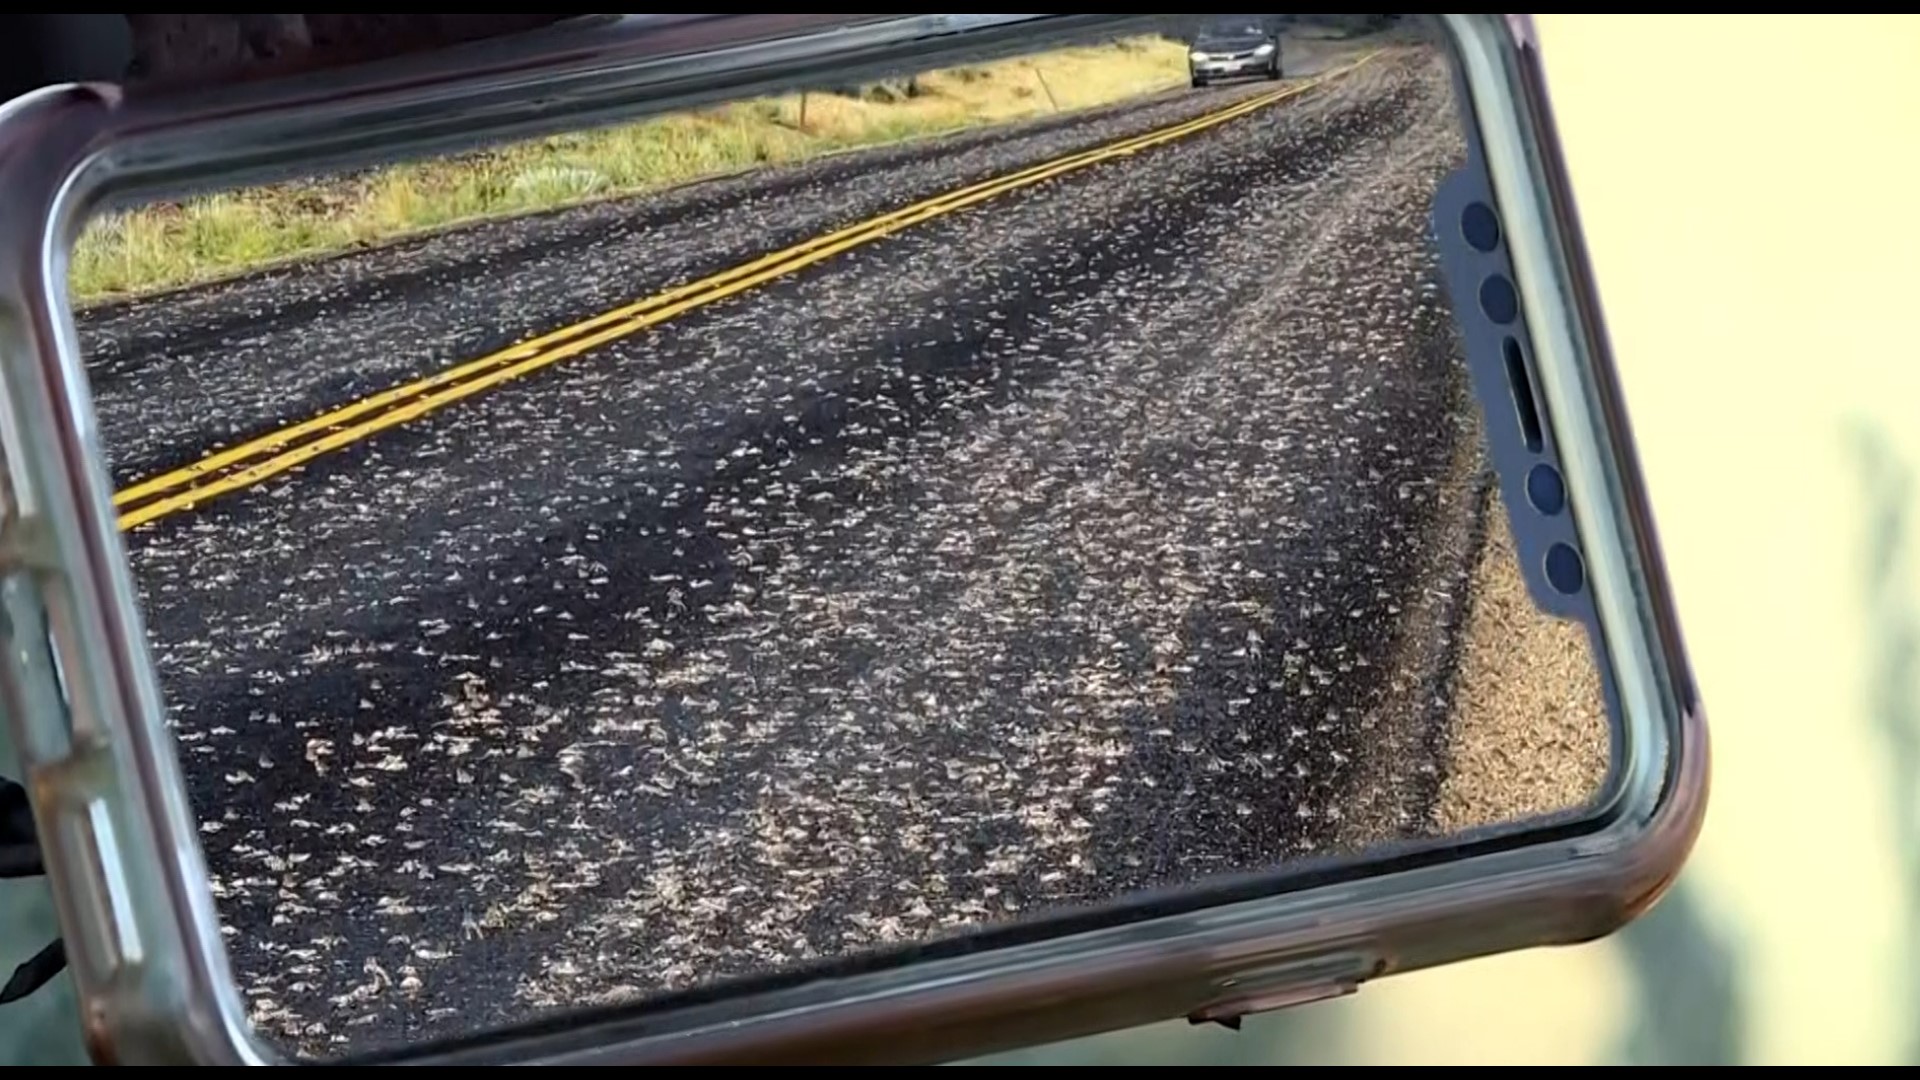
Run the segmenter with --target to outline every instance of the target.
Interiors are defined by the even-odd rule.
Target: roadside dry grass
[[[249,189],[105,216],[92,221],[75,250],[70,278],[75,299],[83,302],[201,282],[288,258],[328,254],[445,226],[639,192],[759,166],[792,163],[834,152],[1106,104],[1184,83],[1186,74],[1183,45],[1163,38],[1142,36],[1104,45],[1067,49],[999,63],[947,69],[861,88],[856,96],[822,93],[747,100],[613,128],[573,133],[343,177]]]
[[[1548,617],[1535,606],[1520,575],[1504,507],[1496,494],[1489,508],[1488,538],[1473,576],[1472,606],[1467,618],[1450,743],[1450,766],[1435,810],[1436,824],[1447,833],[1573,809],[1598,794],[1607,774],[1611,736],[1596,668],[1583,627]]]

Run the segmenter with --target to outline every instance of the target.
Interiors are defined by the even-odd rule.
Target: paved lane
[[[468,1027],[539,1006],[673,986],[1326,850],[1417,827],[1436,783],[1429,702],[1438,676],[1445,587],[1474,506],[1472,422],[1423,229],[1430,191],[1461,153],[1441,59],[1402,51],[1291,101],[1182,141],[1051,181],[902,233],[323,458],[300,471],[129,533],[238,965],[263,1028],[313,1048]],[[122,483],[191,461],[213,447],[917,198],[1270,90],[1259,85],[1169,98],[1072,122],[847,158],[652,199],[503,224],[89,318],[100,411]]]

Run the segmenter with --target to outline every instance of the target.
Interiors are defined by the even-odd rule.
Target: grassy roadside
[[[1077,47],[994,64],[947,69],[861,88],[856,94],[816,93],[742,101],[608,129],[573,133],[341,177],[247,189],[104,216],[90,223],[74,251],[70,279],[74,298],[81,303],[198,283],[287,258],[325,255],[461,222],[556,208],[597,198],[630,194],[758,166],[793,163],[828,153],[1106,104],[1185,83],[1184,46],[1164,38],[1140,37],[1098,46]]]

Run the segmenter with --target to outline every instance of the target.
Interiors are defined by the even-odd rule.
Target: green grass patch
[[[90,222],[72,256],[70,287],[80,303],[216,280],[286,259],[320,256],[465,222],[557,208],[606,197],[633,194],[751,168],[799,162],[825,154],[1107,104],[1182,84],[1186,80],[1185,46],[1159,37],[1140,37],[1002,62],[941,70],[837,93],[815,93],[741,101],[616,127],[573,133],[340,177],[254,188],[104,215]]]

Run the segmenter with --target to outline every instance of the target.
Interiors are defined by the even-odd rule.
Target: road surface
[[[337,449],[260,483],[138,525],[127,534],[245,994],[264,1031],[313,1051],[463,1030],[554,1004],[676,987],[1419,831],[1439,780],[1437,694],[1478,492],[1474,421],[1425,235],[1430,192],[1463,153],[1441,57],[1400,49],[1315,88],[1213,127],[938,216]],[[117,484],[127,487],[274,428],[927,197],[1274,92],[1257,84],[1173,95],[1073,119],[840,158],[631,201],[484,227],[88,314],[82,329]]]

